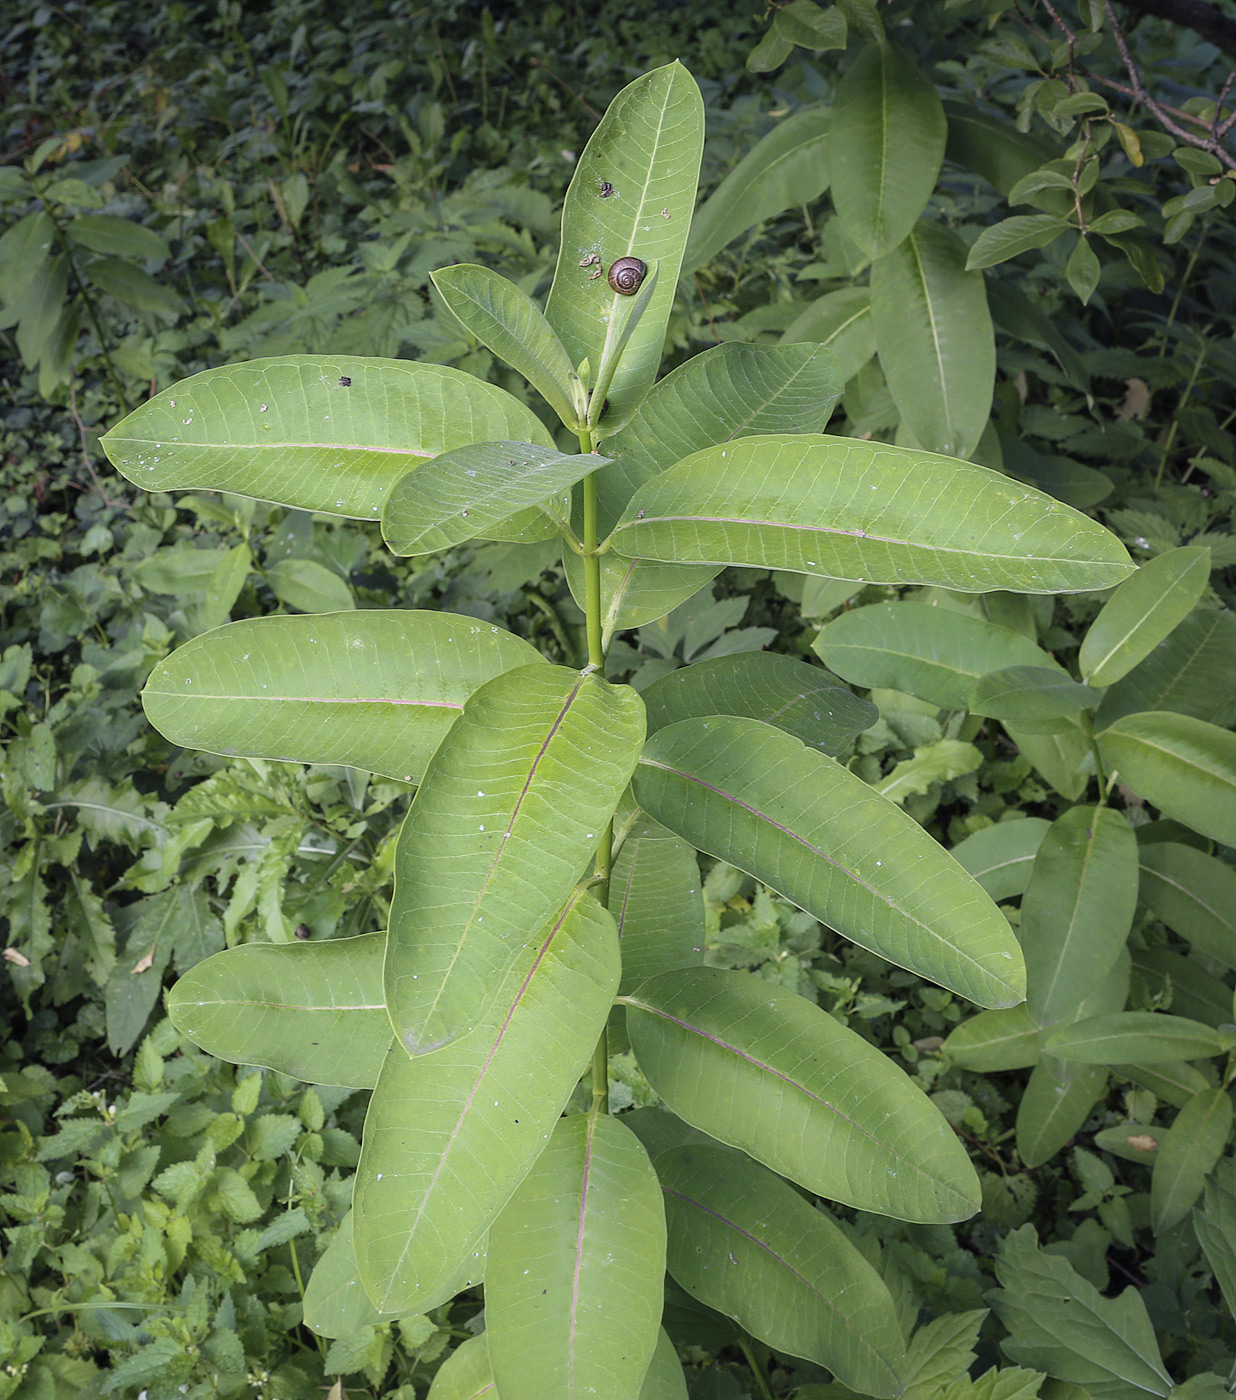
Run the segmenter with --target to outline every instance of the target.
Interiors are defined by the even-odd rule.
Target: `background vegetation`
[[[480,545],[425,560],[392,561],[372,529],[216,495],[149,497],[108,470],[96,439],[132,405],[196,369],[255,356],[314,351],[418,357],[471,370],[522,396],[522,383],[468,337],[431,291],[430,270],[475,259],[543,294],[556,252],[557,211],[576,155],[614,92],[644,69],[681,57],[707,99],[704,199],[760,139],[801,108],[828,105],[853,58],[800,2],[764,15],[746,3],[561,5],[186,3],[153,8],[104,3],[30,7],[1,35],[0,344],[5,373],[0,490],[0,715],[5,748],[0,836],[3,1045],[0,1140],[0,1395],[319,1395],[341,1377],[349,1392],[412,1398],[483,1321],[479,1291],[427,1318],[363,1327],[328,1342],[301,1326],[303,1285],[347,1208],[367,1097],[222,1065],[182,1041],[160,1010],[163,987],[209,953],[245,940],[337,937],[382,927],[406,786],[348,770],[230,761],[172,749],[146,725],[136,696],[150,668],[180,642],[231,617],[364,606],[433,606],[500,621],[557,660],[578,661],[582,620],[562,576],[537,546]],[[995,396],[973,455],[1097,514],[1143,563],[1185,543],[1208,548],[1211,574],[1199,604],[1141,670],[1133,708],[1166,708],[1228,727],[1236,720],[1231,599],[1236,460],[1231,433],[1233,274],[1224,43],[1152,15],[1116,30],[1108,6],[966,4],[839,5],[856,33],[874,14],[945,98],[951,144],[927,214],[986,266],[997,356]],[[864,1218],[854,1228],[912,1320],[935,1318],[944,1365],[918,1382],[925,1400],[967,1367],[1019,1362],[1099,1397],[1216,1388],[1233,1367],[1236,1182],[1222,1163],[1197,1218],[1154,1210],[1151,1167],[1178,1108],[1229,1072],[1102,1072],[1073,1120],[1025,1123],[1029,1069],[979,1068],[943,1044],[969,1008],[846,942],[729,866],[705,871],[708,958],[809,996],[910,1070],[968,1143],[984,1184],[984,1213],[952,1230]],[[798,195],[739,228],[734,187],[712,209],[672,320],[668,366],[719,340],[829,340],[850,381],[832,430],[855,436],[921,435],[937,396],[904,392],[862,325],[871,270],[816,181],[800,173]],[[1084,757],[971,720],[904,684],[864,686],[881,712],[848,761],[949,845],[1009,820],[1058,818],[1093,782]],[[621,637],[610,669],[646,684],[684,661],[762,648],[809,657],[822,625],[893,591],[728,570],[707,599]],[[1027,1227],[1100,1294],[1132,1286],[1146,1309],[1168,1381],[1077,1368],[1089,1342],[1055,1355],[1008,1299],[1033,1296]],[[843,1394],[817,1365],[769,1353],[682,1293],[666,1319],[698,1397]],[[1235,938],[1201,953],[1151,901],[1134,916],[1129,1006],[1229,1024]],[[1080,595],[1028,619],[1041,645],[1068,666],[1103,599]],[[1140,838],[1214,848],[1132,802]],[[632,1068],[615,1108],[654,1101]],[[999,892],[1015,925],[1025,879]],[[1014,1372],[1001,1392],[1042,1385]],[[1004,134],[981,141],[975,113]]]

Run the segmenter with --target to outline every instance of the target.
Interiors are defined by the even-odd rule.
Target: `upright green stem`
[[[585,572],[585,608],[588,655],[588,665],[603,671],[605,657],[602,626],[601,570],[598,549],[598,508],[595,471],[583,480],[583,557]],[[609,1112],[607,1031],[603,1028],[594,1051],[592,1063],[592,1098],[591,1115]],[[612,859],[613,825],[612,818],[606,825],[596,852],[594,871],[598,879],[596,894],[601,903],[607,906]],[[595,444],[591,429],[585,428],[579,431],[581,452],[594,452]]]

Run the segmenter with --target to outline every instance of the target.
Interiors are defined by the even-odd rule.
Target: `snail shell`
[[[609,285],[616,293],[627,296],[634,295],[639,289],[647,274],[646,264],[640,259],[635,257],[625,257],[616,261],[610,268],[608,274]]]

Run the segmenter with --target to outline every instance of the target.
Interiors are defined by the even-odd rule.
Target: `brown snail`
[[[634,295],[639,289],[647,275],[647,266],[641,259],[627,256],[615,261],[608,271],[608,283],[616,293],[626,296]]]

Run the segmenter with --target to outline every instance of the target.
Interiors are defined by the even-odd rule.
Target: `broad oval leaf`
[[[1014,215],[984,229],[968,252],[965,265],[968,271],[977,271],[1004,262],[1024,252],[1046,246],[1072,227],[1067,219],[1053,214]]]
[[[1099,1066],[1083,1065],[1079,1067],[1067,1066],[1049,1056],[1044,1056],[1032,1071],[1019,1102],[1015,1126],[1017,1151],[1025,1167],[1032,1169],[1048,1161],[1076,1135],[1103,1094],[1107,1083],[1107,1070]]]
[[[1236,968],[1236,872],[1229,864],[1188,846],[1168,841],[1142,846],[1139,850],[1140,877],[1139,894],[1156,916],[1198,950],[1229,968]]]
[[[1213,1088],[1198,1094],[1181,1109],[1161,1143],[1154,1165],[1151,1186],[1151,1220],[1155,1233],[1159,1234],[1176,1226],[1186,1217],[1202,1193],[1207,1178],[1224,1151],[1232,1127],[1233,1115],[1232,1102],[1227,1089]]]
[[[350,938],[280,944],[252,943],[224,950],[200,962],[183,975],[168,994],[168,1012],[176,1028],[209,1053],[232,1063],[261,1065],[309,1083],[372,1089],[393,1044],[382,988],[382,966],[386,937],[379,933]]]
[[[1089,685],[1104,687],[1120,679],[1142,661],[1191,613],[1210,580],[1210,549],[1203,547],[1176,548],[1150,560],[1116,589],[1086,633],[1079,654],[1079,667]]]
[[[1118,771],[1122,780],[1167,816],[1176,819],[1193,830],[1229,846],[1236,846],[1236,734],[1205,721],[1166,712],[1150,712],[1122,717],[1099,735],[1099,748],[1109,768]]]
[[[638,1400],[689,1400],[684,1370],[673,1342],[664,1328],[659,1328],[656,1348],[640,1389]]]
[[[875,355],[875,340],[871,310],[871,295],[868,287],[844,287],[818,298],[803,310],[783,333],[781,344],[818,343],[836,354],[841,381],[847,384]]]
[[[695,271],[735,238],[760,221],[771,218],[789,208],[814,202],[829,184],[827,152],[829,113],[826,108],[807,108],[787,117],[761,138],[702,205],[695,211],[682,268],[684,275]]]
[[[1004,588],[1029,593],[1092,590],[1120,582],[1134,567],[1116,536],[1076,511],[985,468],[920,451],[849,439],[799,435],[751,438],[697,452],[639,489],[611,536],[612,546],[627,556],[686,563],[770,567],[872,583],[919,582],[972,593]]]
[[[1022,754],[1056,791],[1071,801],[1077,801],[1086,790],[1092,773],[1090,743],[1080,725],[1066,721],[1062,727],[1047,734],[1024,730],[1012,723],[1004,722],[1007,732]]]
[[[219,367],[192,376],[146,401],[99,440],[114,467],[148,492],[193,488],[226,491],[315,512],[377,520],[392,486],[423,460],[469,443],[511,439],[552,446],[548,431],[531,410],[503,390],[456,369],[418,361],[294,355]]]
[[[948,123],[934,85],[909,55],[884,43],[864,48],[839,82],[833,106],[830,155],[833,206],[851,238],[874,259],[900,244],[916,224],[934,188],[944,156]]]
[[[554,410],[565,425],[575,430],[579,425],[571,394],[572,364],[562,344],[538,307],[520,287],[491,269],[477,264],[458,264],[430,272],[431,279],[447,305],[467,330],[531,383]]]
[[[693,1297],[735,1320],[750,1334],[778,1351],[809,1359],[831,1370],[843,1384],[863,1395],[892,1397],[900,1393],[900,1372],[905,1360],[904,1342],[893,1299],[885,1282],[839,1227],[777,1176],[730,1148],[703,1145],[672,1148],[657,1158],[669,1234],[668,1265],[673,1278]]]
[[[426,1057],[389,1056],[369,1105],[354,1193],[354,1243],[361,1276],[370,1298],[382,1312],[416,1313],[457,1274],[538,1156],[588,1062],[620,979],[617,937],[612,917],[587,895],[576,895],[545,932],[532,966],[509,975],[477,1029]]]
[[[1042,1027],[1060,1022],[1107,976],[1125,947],[1137,904],[1138,862],[1136,839],[1125,815],[1106,807],[1079,806],[1068,810],[1052,824],[1038,851],[1021,910],[1021,940],[1027,969],[1027,1003],[1031,1014]]]
[[[1043,818],[1027,817],[998,823],[974,833],[952,849],[952,855],[995,901],[1002,901],[1023,894],[1029,882],[1036,854],[1050,826]]]
[[[356,604],[347,582],[332,570],[314,560],[302,558],[281,559],[266,570],[266,580],[280,602],[303,613],[318,615],[354,609]]]
[[[413,556],[441,551],[462,543],[542,501],[550,502],[553,513],[565,522],[570,514],[569,489],[607,459],[586,455],[565,455],[550,447],[510,441],[479,443],[445,452],[400,480],[389,494],[382,512],[382,532],[387,545],[396,555]]]
[[[795,737],[808,746],[834,757],[849,750],[856,735],[874,724],[880,716],[872,702],[862,699],[824,670],[777,653],[745,652],[699,662],[668,673],[640,691],[646,708],[649,734],[684,719],[721,715],[745,716],[765,722]]]
[[[604,276],[594,277],[593,272],[629,255],[660,266],[655,295],[634,331],[610,387],[607,420],[617,427],[635,411],[656,376],[691,219],[703,144],[703,103],[694,80],[681,63],[673,62],[643,75],[616,95],[581,155],[564,202],[560,253],[545,313],[574,365],[587,358],[595,368],[600,365],[619,298]]]
[[[975,681],[992,671],[1015,665],[1051,667],[1051,660],[1030,638],[976,617],[915,601],[871,605],[843,612],[821,630],[812,648],[833,671],[854,685],[901,690],[945,709],[966,710]]]
[[[1024,996],[1021,952],[1006,920],[973,879],[911,818],[834,760],[810,750],[790,736],[752,719],[726,717],[679,722],[650,737],[633,779],[636,799],[649,814],[702,850],[747,871],[853,941],[984,1006],[1008,1006]]]
[[[487,681],[508,670],[542,661],[530,644],[498,627],[451,613],[404,610],[367,610],[321,616],[256,618],[237,621],[191,639],[154,668],[141,696],[149,722],[174,744],[215,753],[297,762],[348,765],[409,782],[419,781],[432,754],[460,714],[467,698]]]
[[[872,321],[880,364],[903,424],[923,448],[950,456],[969,457],[974,451],[990,417],[996,365],[995,344],[982,273],[966,271],[966,247],[957,235],[941,223],[924,221],[911,230],[904,240],[874,263],[871,278]]]
[[[670,1108],[688,1123],[745,1152],[821,1196],[899,1219],[942,1222],[965,1219],[979,1208],[979,1183],[964,1149],[934,1105],[882,1053],[813,1004],[747,973],[706,967],[659,974],[626,998],[628,1030],[641,1069]]]
[[[657,1176],[640,1141],[616,1118],[588,1114],[560,1119],[538,1160],[509,1201],[491,1230],[486,1277],[486,1330],[494,1376],[504,1400],[541,1400],[547,1394],[567,1400],[627,1400],[636,1395],[657,1345],[664,1294],[666,1223]]]
[[[1206,1058],[1226,1053],[1236,1042],[1232,1034],[1186,1018],[1151,1012],[1119,1012],[1090,1018],[1052,1032],[1045,1044],[1045,1050],[1059,1058],[1099,1065],[1146,1065]]]
[[[1064,672],[1050,667],[1021,665],[1002,668],[982,677],[971,687],[967,707],[973,713],[997,719],[1029,733],[1055,733],[1070,722],[1075,722],[1084,710],[1097,708],[1101,694],[1076,682]]]
[[[427,1400],[496,1400],[496,1390],[489,1358],[487,1337],[482,1334],[467,1339],[452,1350],[438,1369],[429,1388]]]
[[[1012,1008],[983,1011],[964,1021],[949,1034],[940,1052],[960,1068],[985,1073],[1033,1067],[1039,1060],[1040,1030],[1024,1003]]]
[[[703,960],[705,937],[705,908],[696,851],[689,844],[640,813],[623,841],[613,865],[607,904],[617,921],[623,966],[621,991],[628,991],[659,972],[697,964]]]
[[[486,1010],[505,975],[535,950],[545,925],[568,896],[598,844],[632,772],[644,734],[643,705],[632,688],[611,686],[597,674],[539,665],[520,669],[487,683],[469,699],[460,718],[431,760],[399,836],[385,966],[386,1006],[397,1041],[413,1056],[430,1052],[470,1031]]]

